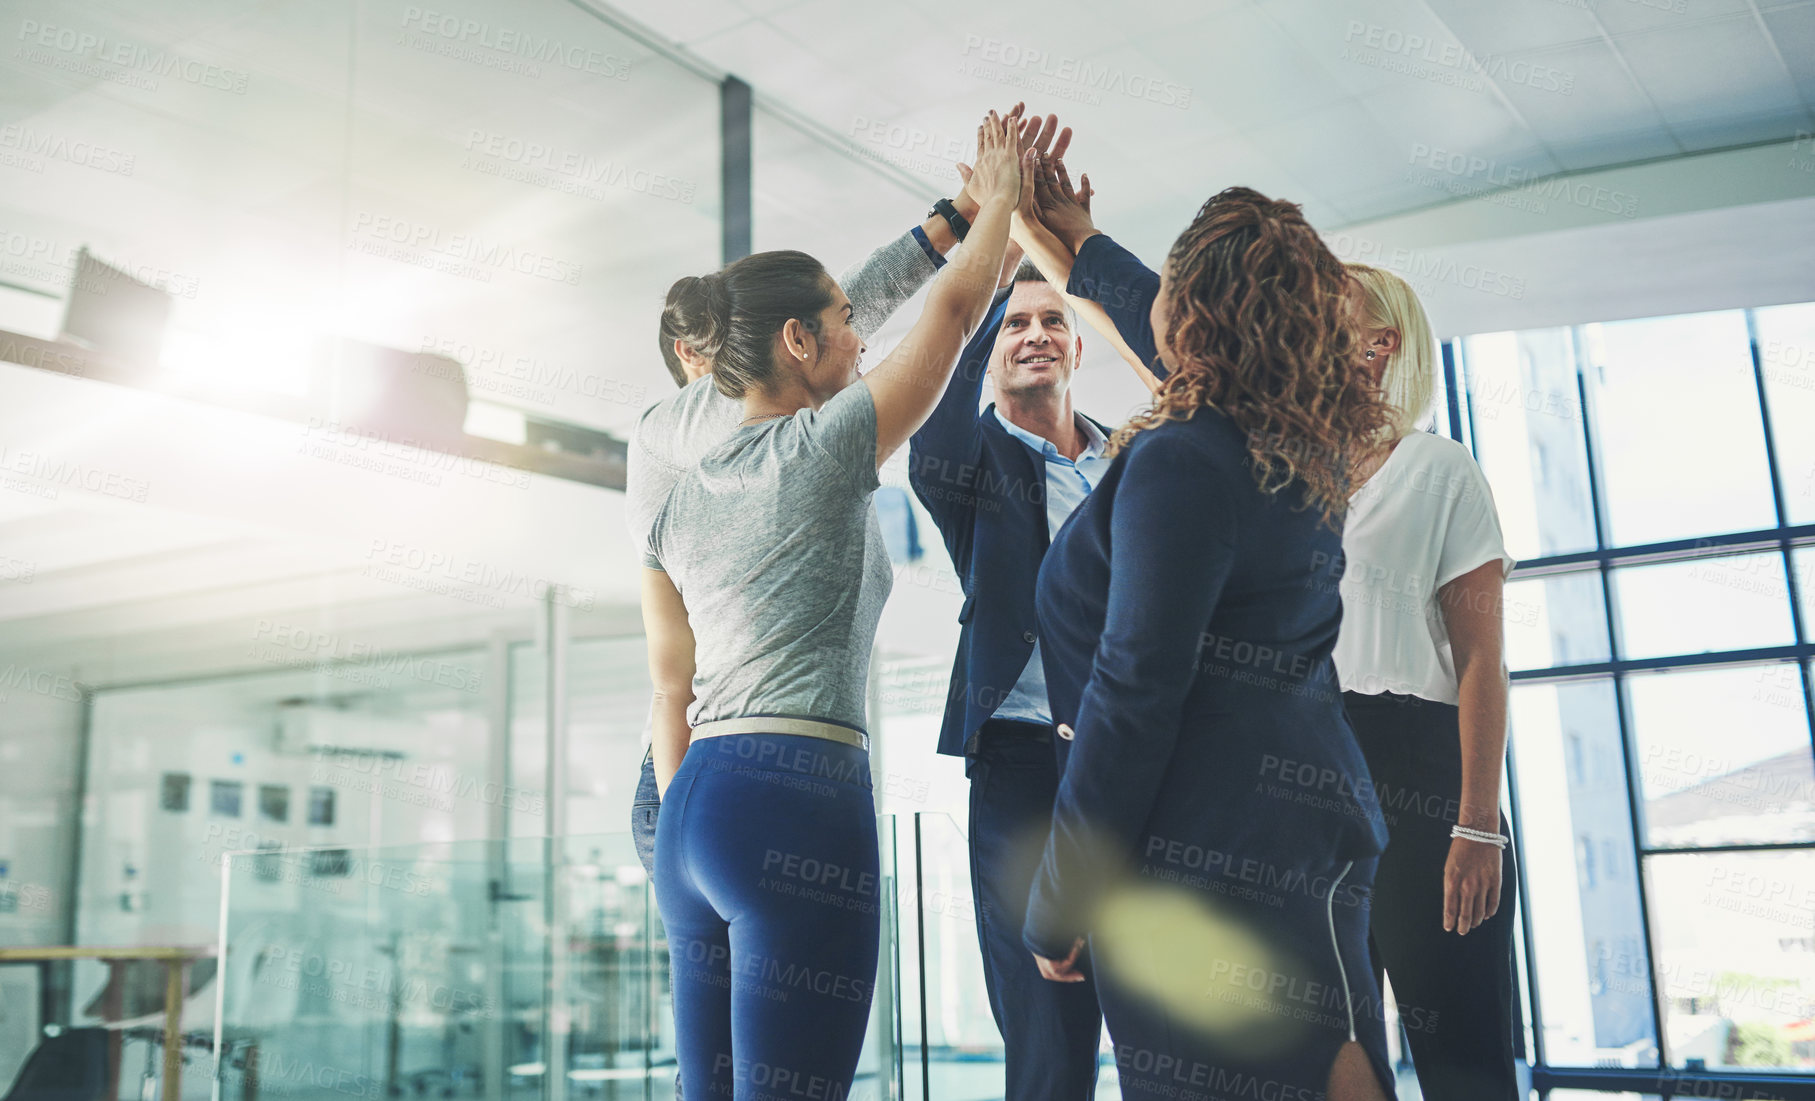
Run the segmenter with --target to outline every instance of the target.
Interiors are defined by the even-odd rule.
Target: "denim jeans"
[[[654,879],[654,851],[660,803],[654,771],[652,749],[647,749],[642,763],[641,773],[631,809],[631,835],[639,858],[646,872]]]

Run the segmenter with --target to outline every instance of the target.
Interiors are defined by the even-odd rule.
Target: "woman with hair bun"
[[[643,604],[652,678],[656,781],[664,791],[655,849],[657,897],[670,942],[680,1076],[690,1097],[847,1097],[862,1045],[876,973],[880,926],[880,867],[865,718],[866,679],[875,630],[893,575],[871,502],[879,467],[930,415],[997,282],[1022,181],[1016,119],[991,113],[978,131],[979,154],[969,186],[982,207],[956,260],[931,284],[921,318],[881,365],[858,376],[864,343],[852,326],[853,305],[817,261],[801,252],[767,252],[740,260],[695,286],[716,335],[711,384],[743,405],[744,422],[677,481],[654,521],[644,555]]]
[[[1385,423],[1385,405],[1350,369],[1355,341],[1344,307],[1348,277],[1294,204],[1235,187],[1210,198],[1173,245],[1159,276],[1101,234],[1055,173],[1039,180],[1041,223],[1074,258],[1069,293],[1101,302],[1131,348],[1153,350],[1154,404],[1114,435],[1115,463],[1055,539],[1040,574],[1038,610],[1054,714],[1070,747],[1042,867],[1031,893],[1024,939],[1050,980],[1076,981],[1075,959],[1086,935],[1125,1096],[1330,1098],[1334,1101],[1383,1101],[1393,1093],[1377,992],[1366,952],[1368,893],[1385,834],[1360,752],[1343,716],[1331,655],[1342,614],[1335,588],[1317,584],[1324,563],[1339,556],[1350,453]]]
[[[1425,1101],[1512,1101],[1519,1096],[1515,1067],[1514,922],[1510,896],[1517,874],[1499,801],[1506,735],[1508,685],[1503,660],[1502,588],[1510,566],[1488,481],[1462,444],[1419,428],[1431,408],[1437,374],[1437,344],[1414,289],[1392,272],[1353,263],[1355,314],[1364,338],[1353,368],[1388,401],[1392,419],[1356,457],[1340,587],[1345,616],[1335,655],[1346,709],[1384,807],[1390,840],[1376,877],[1371,933],[1376,978],[1390,976]]]

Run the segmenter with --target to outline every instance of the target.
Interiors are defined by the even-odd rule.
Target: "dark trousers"
[[[658,832],[656,891],[670,946],[679,1074],[690,1096],[755,1101],[797,1097],[848,1098],[863,1044],[877,974],[880,926],[880,856],[868,755],[864,750],[817,738],[767,733],[712,737],[692,744],[666,795]]]
[[[1067,984],[1044,980],[1021,938],[1029,891],[1049,832],[1059,776],[1052,727],[990,719],[979,731],[977,752],[966,765],[970,781],[969,848],[978,933],[990,1006],[1006,1047],[1006,1101],[1089,1101],[1094,1096],[1101,1023],[1094,982]]]
[[[1497,913],[1465,936],[1443,930],[1444,874],[1461,795],[1461,751],[1457,707],[1409,696],[1344,693],[1345,709],[1365,757],[1389,832],[1389,846],[1379,859],[1373,895],[1370,944],[1377,978],[1382,971],[1390,978],[1425,1101],[1514,1101],[1518,1096],[1514,1061],[1517,1030],[1513,949],[1517,871],[1510,845],[1503,851],[1501,899]],[[1509,831],[1503,815],[1499,829]]]

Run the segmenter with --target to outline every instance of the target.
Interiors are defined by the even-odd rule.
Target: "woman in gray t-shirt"
[[[931,415],[968,336],[979,324],[1002,267],[1010,217],[1022,189],[1019,118],[991,115],[980,128],[971,191],[982,207],[959,255],[930,286],[924,314],[895,351],[860,380],[856,366],[865,347],[850,323],[851,303],[815,259],[795,251],[754,254],[703,280],[721,340],[713,353],[717,389],[744,402],[743,424],[676,484],[656,520],[645,554],[642,593],[655,698],[652,714],[656,775],[665,797],[656,842],[656,894],[670,941],[680,1076],[689,1097],[766,1093],[828,1097],[848,1094],[865,1032],[879,949],[879,862],[864,722],[868,657],[892,575],[871,502],[879,467]]]

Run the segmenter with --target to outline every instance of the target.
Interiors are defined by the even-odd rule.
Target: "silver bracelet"
[[[1452,827],[1450,838],[1455,839],[1463,839],[1493,845],[1497,848],[1502,849],[1507,845],[1509,838],[1502,834],[1496,832],[1492,833],[1461,826],[1459,824]]]

